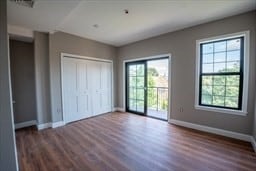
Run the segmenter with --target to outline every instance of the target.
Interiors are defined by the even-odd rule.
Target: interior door
[[[80,59],[77,59],[65,57],[63,61],[63,98],[65,121],[67,122],[71,122],[98,115],[104,113],[110,112],[112,108],[112,67],[111,63]]]
[[[80,59],[81,60],[77,60],[77,81],[78,99],[78,105],[77,103],[79,116],[82,120],[82,118],[87,118],[91,116],[92,114],[91,109],[92,109],[91,105],[91,101],[90,97],[91,97],[89,89],[88,68],[88,62],[89,61]]]
[[[112,73],[112,68],[111,63],[103,62],[101,64],[101,82],[100,80],[101,86],[101,91],[100,89],[101,97],[101,113],[106,113],[111,111],[112,107]]]
[[[94,116],[97,115],[101,114],[102,103],[102,99],[100,91],[101,89],[101,71],[100,62],[92,61],[90,61],[89,69],[90,81],[90,90],[92,94],[92,112]]]
[[[90,62],[89,71],[90,69],[89,74],[91,78],[90,87],[92,94],[93,116],[94,115],[98,115],[104,113],[110,112],[111,111],[112,101],[112,91],[111,93],[112,85],[111,64],[106,62],[102,62],[92,61]]]
[[[78,88],[77,81],[77,65],[76,60],[75,60],[71,58],[64,58],[63,65],[63,79],[64,103],[64,110],[65,120],[66,122],[70,122],[74,121],[79,120],[78,105],[78,95],[77,86]]]
[[[147,105],[146,107],[147,102],[146,91],[146,72],[146,62],[144,61],[139,61],[141,62],[137,62],[127,63],[126,66],[126,111],[144,115],[146,115],[146,111]]]
[[[63,80],[64,102],[64,108],[65,120],[66,122],[70,122],[90,117],[92,114],[91,99],[90,92],[88,88],[89,87],[88,72],[88,64],[86,60],[75,59],[71,58],[64,58],[63,67]]]

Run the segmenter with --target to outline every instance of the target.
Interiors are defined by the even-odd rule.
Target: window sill
[[[225,109],[217,108],[213,107],[201,106],[197,105],[196,104],[195,109],[199,110],[203,110],[213,112],[217,112],[221,113],[230,114],[242,116],[246,116],[247,114],[247,112],[239,110]]]

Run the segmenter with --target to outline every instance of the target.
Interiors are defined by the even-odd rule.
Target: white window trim
[[[195,109],[204,110],[209,111],[222,113],[239,115],[246,116],[247,114],[248,91],[249,71],[249,52],[250,32],[248,31],[245,31],[241,32],[229,34],[228,34],[215,37],[212,37],[204,39],[196,40],[196,71],[195,92]],[[244,38],[244,71],[243,92],[242,105],[242,109],[240,110],[224,109],[226,108],[211,107],[199,105],[199,92],[200,62],[200,44],[214,41],[226,39],[231,38],[240,37],[243,36]]]

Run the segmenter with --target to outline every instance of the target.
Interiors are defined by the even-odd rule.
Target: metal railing
[[[168,87],[147,87],[148,95],[148,108],[158,111],[167,111],[168,107]]]

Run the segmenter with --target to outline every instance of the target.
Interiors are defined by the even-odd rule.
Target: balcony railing
[[[148,93],[148,109],[152,109],[158,111],[167,111],[168,107],[168,87],[147,87]]]

